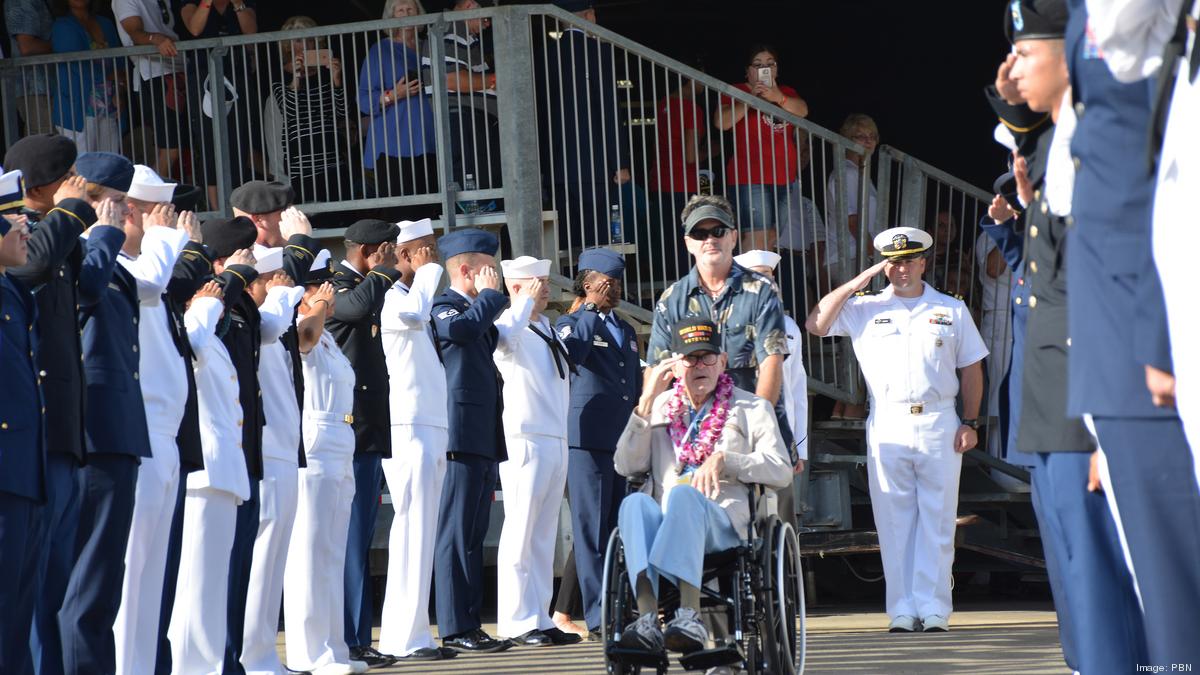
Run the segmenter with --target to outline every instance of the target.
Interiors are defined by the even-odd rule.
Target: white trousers
[[[298,468],[295,461],[264,458],[264,474],[260,489],[260,523],[255,543],[246,608],[241,663],[247,675],[281,675],[284,671],[279,659],[276,644],[284,581],[284,569],[297,506],[298,490]]]
[[[169,539],[178,494],[179,466],[178,448],[174,436],[150,432],[152,457],[143,459],[138,472],[134,508],[125,555],[125,574],[122,586],[121,604],[113,627],[117,673],[124,675],[152,675],[155,669],[159,623]]]
[[[309,449],[306,469],[300,469],[297,511],[289,545],[284,575],[284,609],[287,663],[293,670],[310,670],[332,664],[349,664],[349,653],[344,634],[344,570],[351,506],[355,491],[353,468],[353,447],[351,434],[350,452],[323,453]],[[305,420],[305,439],[308,446],[310,421]],[[345,431],[351,433],[348,425],[343,425]]]
[[[432,579],[434,549],[441,493],[446,470],[447,429],[428,425],[391,425],[392,457],[381,461],[394,509],[394,518],[390,529],[387,583],[382,611],[379,648],[382,653],[405,656],[423,648],[435,647],[429,620],[428,609]]]
[[[886,607],[889,617],[908,616],[923,618],[933,615],[948,617],[952,611],[951,578],[961,456],[954,451],[953,440],[960,423],[951,400],[945,409],[917,415],[908,414],[907,406],[874,405],[868,424],[868,476],[872,507],[879,539],[886,586]]]
[[[214,675],[222,672],[226,641],[229,564],[236,526],[237,496],[225,491],[206,487],[186,491],[181,554],[174,606],[168,631],[172,651],[173,675]]]
[[[497,552],[497,631],[500,636],[515,637],[533,630],[544,630],[554,626],[550,618],[550,605],[553,593],[553,567],[560,508],[564,493],[567,473],[568,447],[565,439],[541,435],[509,435],[506,440],[509,459],[499,464],[503,498],[504,522]]]

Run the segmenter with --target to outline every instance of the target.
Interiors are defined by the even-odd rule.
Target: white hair
[[[383,19],[389,19],[394,18],[393,15],[395,5],[402,0],[388,0],[384,4],[382,16]],[[425,10],[420,0],[403,0],[410,2],[417,8],[417,14],[424,14]]]

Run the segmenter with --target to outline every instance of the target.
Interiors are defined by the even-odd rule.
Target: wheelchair
[[[764,497],[765,487],[751,485],[749,537],[735,548],[704,556],[700,610],[718,646],[680,656],[680,666],[689,671],[725,666],[752,674],[797,675],[803,672],[806,646],[804,592],[798,543],[794,528],[772,512],[761,514],[762,502],[775,496]],[[601,626],[607,674],[632,675],[645,671],[664,675],[669,667],[668,653],[629,649],[619,644],[623,630],[637,618],[636,595],[628,576],[620,531],[615,527],[607,543],[602,584]],[[678,605],[678,594],[664,578],[659,603],[661,613],[669,618]]]

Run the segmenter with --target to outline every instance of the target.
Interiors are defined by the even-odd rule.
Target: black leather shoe
[[[444,646],[436,648],[441,654],[443,659],[448,659],[456,657],[459,653],[455,650]]]
[[[556,627],[552,627],[541,632],[549,637],[553,645],[558,646],[576,644],[582,642],[582,637],[576,634],[566,632]]]
[[[407,655],[397,657],[397,662],[434,661],[446,658],[443,654],[441,649],[437,648],[420,648]]]
[[[527,632],[515,638],[510,638],[510,640],[519,646],[542,647],[553,646],[552,638],[541,631],[535,629]]]
[[[482,653],[493,653],[507,650],[513,646],[513,642],[506,640],[499,640],[491,637],[484,631],[477,629],[476,630],[443,639],[444,646],[459,652]]]
[[[588,636],[588,641],[593,642],[601,642],[603,638],[602,632],[598,629],[589,629]]]
[[[349,649],[350,659],[360,661],[366,663],[369,668],[385,667],[390,666],[396,663],[398,657],[384,654],[369,646],[367,647],[357,647]]]

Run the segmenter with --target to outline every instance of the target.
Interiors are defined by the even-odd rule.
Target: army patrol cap
[[[332,258],[330,252],[326,249],[322,249],[316,255],[303,283],[306,285],[317,285],[333,279],[334,275]]]
[[[932,246],[933,242],[931,235],[920,229],[909,227],[895,227],[882,232],[874,238],[873,243],[876,250],[886,258],[894,260],[904,258],[917,257]]]
[[[365,245],[379,244],[396,240],[400,228],[396,225],[379,219],[364,219],[355,222],[346,229],[344,237],[347,241]]]
[[[294,200],[294,190],[289,186],[277,181],[252,180],[233,190],[230,196],[230,205],[241,211],[252,214],[264,214],[283,210],[291,206]]]
[[[35,134],[18,140],[6,153],[3,164],[11,171],[16,169],[22,172],[26,189],[41,187],[52,183],[64,177],[76,162],[77,150],[74,141],[57,134]]]
[[[1060,39],[1064,37],[1068,16],[1068,12],[1065,0],[1010,0],[1006,13],[1004,26],[1006,38],[1012,43],[1022,40],[1045,39]]]
[[[244,216],[237,216],[232,218],[215,218],[204,221],[201,226],[202,236],[205,243],[214,259],[226,258],[241,249],[249,248],[255,243],[258,234],[257,229],[251,220]]]
[[[129,160],[118,154],[107,152],[89,152],[78,155],[75,164],[77,173],[88,181],[124,193],[128,192],[134,177],[134,166]]]
[[[685,356],[693,353],[702,352],[721,353],[721,337],[716,326],[712,321],[695,317],[685,317],[674,324],[671,331],[671,351],[676,354]]]
[[[0,214],[19,212],[24,206],[24,194],[22,182],[22,173],[19,169],[2,174],[0,178]]]
[[[589,270],[599,272],[613,278],[620,278],[623,274],[625,263],[622,255],[610,249],[599,247],[585,250],[581,253],[578,264],[579,270]]]
[[[473,253],[495,256],[499,248],[499,241],[497,237],[489,232],[475,228],[459,228],[438,239],[437,246],[439,252],[446,261],[458,255]]]

